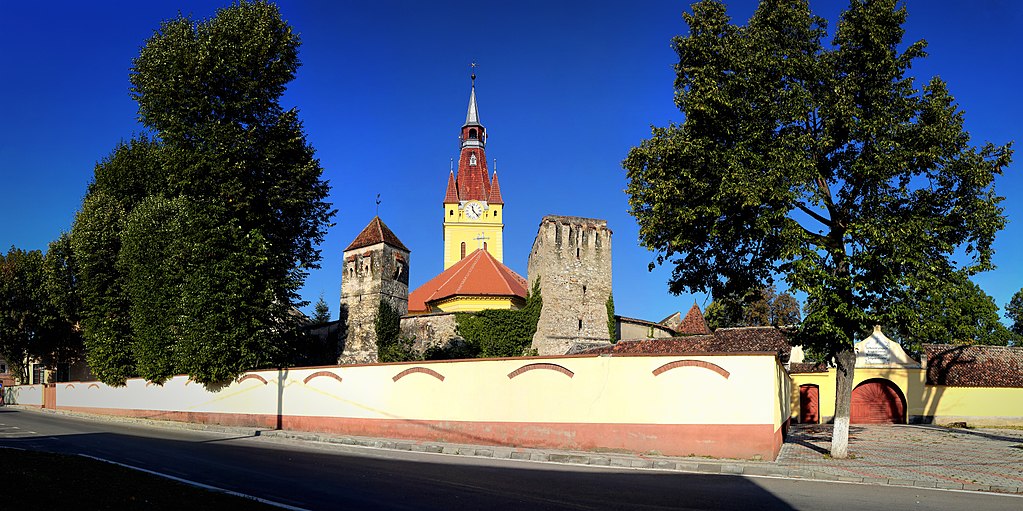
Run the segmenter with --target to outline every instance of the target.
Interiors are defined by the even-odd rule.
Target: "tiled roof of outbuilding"
[[[927,361],[927,384],[963,387],[984,387],[1023,388],[1023,347],[925,344],[923,347]]]
[[[806,362],[802,363],[791,363],[789,367],[789,372],[793,374],[798,373],[826,373],[829,369],[827,364],[821,363]]]
[[[695,303],[681,321],[679,325],[676,329],[679,334],[686,335],[691,335],[710,334],[711,331],[698,305]]]
[[[405,251],[409,251],[398,238],[382,221],[377,215],[369,223],[344,251],[348,251],[365,247],[381,243],[385,243]]]
[[[742,327],[740,328],[721,328],[710,334],[681,337],[632,341],[621,341],[613,345],[591,349],[583,352],[589,354],[676,354],[698,352],[714,353],[757,352],[776,352],[782,363],[787,363],[791,352],[791,348],[782,330],[774,327]]]

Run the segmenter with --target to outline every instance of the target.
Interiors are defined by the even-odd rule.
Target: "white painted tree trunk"
[[[847,458],[849,454],[848,448],[851,405],[851,396],[856,358],[854,350],[850,347],[836,355],[836,401],[831,450],[830,454],[834,458]]]

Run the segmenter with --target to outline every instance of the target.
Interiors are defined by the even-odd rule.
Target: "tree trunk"
[[[834,423],[831,450],[831,458],[848,458],[848,441],[851,406],[851,395],[854,378],[854,368],[856,360],[855,352],[852,347],[848,347],[837,353],[835,357],[837,367],[836,374],[836,394]]]

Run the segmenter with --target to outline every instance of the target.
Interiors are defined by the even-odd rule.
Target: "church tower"
[[[447,269],[478,249],[484,249],[499,262],[503,262],[503,202],[496,172],[489,174],[485,152],[487,133],[479,118],[475,90],[475,73],[471,75],[472,84],[466,120],[461,129],[460,139],[461,144],[457,175],[453,169],[449,174],[443,206],[444,210],[443,232],[444,238],[444,268]]]

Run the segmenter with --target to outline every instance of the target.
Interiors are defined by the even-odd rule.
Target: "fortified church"
[[[411,293],[408,286],[410,251],[379,217],[375,217],[344,251],[341,300],[341,316],[346,325],[339,363],[377,362],[375,323],[382,300],[401,315],[402,336],[416,339],[415,349],[421,351],[433,346],[445,346],[458,340],[454,314],[489,309],[518,309],[525,305],[528,292],[539,278],[544,303],[532,347],[541,355],[556,355],[610,344],[607,320],[607,302],[611,294],[611,231],[604,220],[563,216],[546,216],[541,220],[528,262],[528,274],[525,279],[503,263],[504,200],[496,171],[489,171],[486,154],[487,130],[480,120],[473,73],[466,119],[460,130],[460,151],[457,168],[449,171],[442,201],[444,269]],[[664,324],[620,318],[618,338],[635,330],[639,337],[675,335],[676,330]]]

